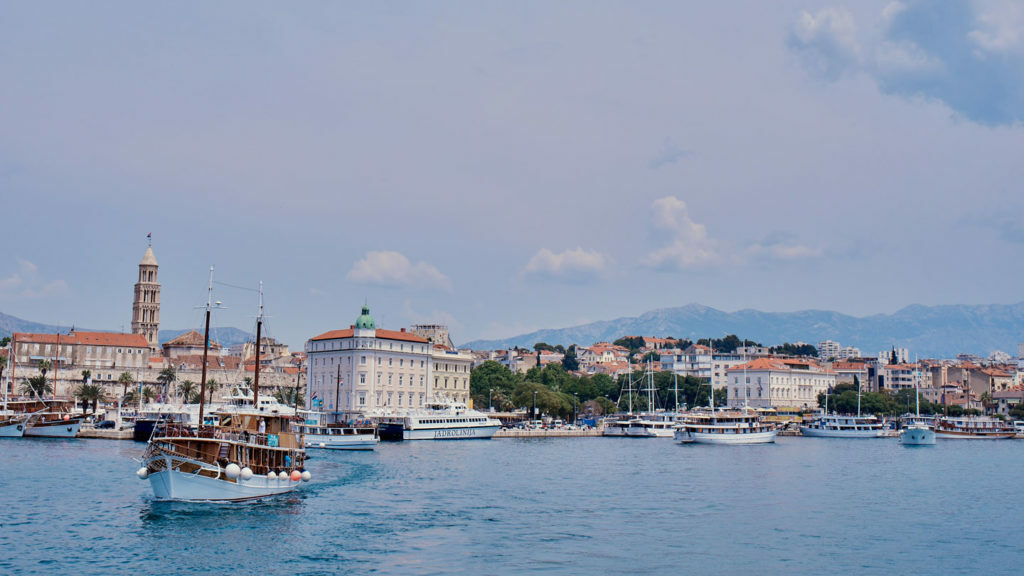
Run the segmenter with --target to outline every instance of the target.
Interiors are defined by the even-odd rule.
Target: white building
[[[398,331],[377,329],[367,307],[363,307],[362,313],[349,329],[330,331],[311,338],[305,346],[308,357],[308,385],[307,406],[328,411],[336,410],[366,414],[399,413],[424,406],[432,397],[433,361],[432,346],[425,338],[402,330]],[[472,363],[467,354],[466,365]],[[468,394],[468,372],[466,388]]]
[[[759,358],[743,364],[728,368],[728,405],[736,408],[745,404],[753,407],[803,409],[812,409],[818,406],[817,398],[819,393],[823,393],[836,384],[836,374],[808,359]]]
[[[822,359],[839,358],[841,348],[840,343],[828,340],[817,343],[818,357]]]
[[[669,354],[661,354],[660,359],[663,370],[671,371],[682,376],[692,376],[709,380],[716,389],[728,385],[728,376],[727,372],[730,367],[742,364],[746,361],[745,357],[738,353],[713,353],[709,347],[701,345],[692,345],[682,352],[674,351]]]

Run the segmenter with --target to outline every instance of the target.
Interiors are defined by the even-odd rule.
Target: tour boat
[[[603,428],[602,435],[605,436],[618,437],[625,436],[628,424],[628,420],[622,420],[615,418],[605,418],[603,421]]]
[[[1013,438],[1016,432],[1012,424],[991,417],[977,416],[963,416],[959,417],[940,417],[936,422],[935,431],[937,438],[950,439],[1004,439]]]
[[[874,416],[861,416],[826,414],[822,414],[809,424],[800,426],[801,435],[811,437],[846,438],[878,438],[887,436],[888,432],[884,429],[884,423]]]
[[[764,420],[763,416],[752,410],[728,410],[697,412],[687,415],[676,429],[674,436],[679,443],[729,444],[758,444],[775,442],[778,431],[776,424]]]
[[[305,447],[344,450],[373,450],[379,442],[376,427],[370,424],[362,425],[351,425],[344,423],[330,420],[328,413],[313,411],[302,411],[298,412],[303,418],[302,423],[298,424],[293,423],[293,429],[305,438]]]
[[[78,434],[83,417],[72,415],[73,402],[69,400],[18,400],[7,402],[8,413],[21,414],[25,419],[23,426],[23,436],[28,437],[63,438],[75,438]]]
[[[464,403],[440,399],[432,402],[424,409],[410,411],[403,415],[382,416],[377,418],[380,437],[385,440],[445,440],[468,439],[490,439],[501,426],[501,422],[473,409],[469,409]]]
[[[290,430],[290,415],[264,411],[261,406],[239,402],[228,405],[213,413],[207,420],[204,416],[204,404],[210,315],[212,303],[213,269],[211,268],[208,302],[206,308],[203,368],[201,380],[198,429],[167,424],[150,440],[142,459],[143,465],[136,473],[140,479],[148,479],[156,499],[194,501],[240,501],[260,498],[292,491],[302,482],[310,480],[312,474],[304,468],[305,456],[301,436]],[[262,319],[262,290],[260,290],[260,305],[257,320],[256,342],[260,342]],[[259,371],[256,371],[251,398],[259,398]],[[259,345],[256,345],[256,365],[259,366]]]
[[[628,419],[620,424],[623,426],[623,435],[629,437],[654,438],[672,438],[677,422],[673,415],[657,414],[645,414]]]

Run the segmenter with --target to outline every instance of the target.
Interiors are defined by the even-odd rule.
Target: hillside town
[[[444,324],[426,324],[394,329],[379,328],[366,305],[351,325],[311,336],[299,352],[268,336],[259,339],[259,365],[254,340],[229,347],[210,341],[206,370],[209,399],[252,381],[258,370],[261,389],[286,404],[379,416],[424,407],[436,398],[495,409],[494,390],[482,379],[474,379],[476,369],[485,364],[499,365],[522,380],[541,380],[539,372],[551,366],[576,379],[602,378],[613,383],[604,400],[617,403],[621,384],[637,372],[666,373],[711,384],[727,407],[747,406],[789,413],[805,413],[820,409],[821,396],[847,384],[867,393],[893,394],[916,388],[925,402],[988,414],[1009,415],[1014,408],[1024,407],[1024,361],[997,352],[986,359],[964,354],[952,359],[915,359],[909,349],[893,347],[869,356],[857,348],[829,340],[810,345],[800,342],[767,346],[731,335],[720,339],[687,340],[666,336],[625,335],[614,341],[564,346],[537,342],[533,347],[492,350],[458,350]],[[161,302],[157,260],[150,245],[141,259],[134,288],[132,333],[69,331],[65,333],[12,333],[0,351],[0,371],[8,398],[47,394],[115,406],[146,402],[195,403],[203,370],[203,335],[193,329],[162,343],[158,341]],[[526,408],[499,397],[508,410]],[[671,407],[667,399],[661,399],[661,408]]]

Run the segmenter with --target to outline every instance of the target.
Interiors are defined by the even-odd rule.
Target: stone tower
[[[139,272],[138,281],[135,285],[134,294],[132,324],[132,334],[142,334],[147,340],[151,351],[159,351],[159,342],[158,338],[160,303],[160,285],[158,281],[158,264],[151,247],[149,245],[139,265]]]

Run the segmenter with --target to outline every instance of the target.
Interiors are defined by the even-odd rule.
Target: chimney
[[[400,332],[405,333],[406,331],[406,327],[405,329],[404,327],[400,329]]]

